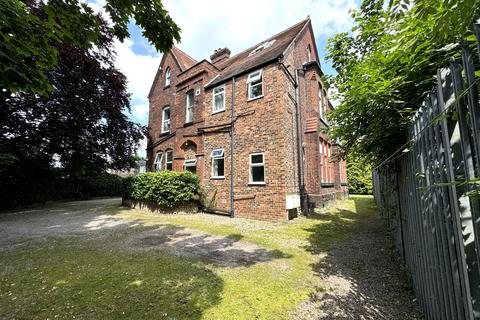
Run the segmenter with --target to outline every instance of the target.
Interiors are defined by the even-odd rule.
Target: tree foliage
[[[450,57],[458,51],[458,44],[471,34],[474,19],[480,17],[480,0],[424,0],[420,1],[400,0],[393,0],[388,3],[380,0],[364,0],[359,10],[352,12],[354,26],[350,32],[338,34],[329,39],[328,56],[338,73],[331,81],[338,91],[339,106],[328,115],[334,122],[331,131],[333,138],[340,138],[347,151],[355,150],[376,161],[382,158],[403,144],[406,139],[406,130],[411,122],[413,113],[421,104],[426,94],[433,86],[437,68],[447,63]]]
[[[2,202],[15,205],[55,198],[62,193],[69,197],[81,196],[90,177],[103,174],[107,168],[122,169],[132,164],[132,160],[145,129],[129,120],[126,114],[130,109],[130,96],[127,92],[126,78],[114,65],[112,48],[114,36],[109,27],[98,16],[100,34],[95,48],[78,47],[64,42],[55,43],[55,50],[58,54],[58,67],[46,71],[47,80],[53,90],[46,96],[24,92],[15,93],[4,90],[0,92],[0,182],[0,198],[4,198]],[[11,202],[9,198],[15,198],[15,202]]]
[[[349,193],[354,194],[372,194],[373,190],[372,175],[372,166],[368,159],[352,152],[347,155],[347,167],[348,185]]]
[[[88,5],[77,0],[0,0],[0,87],[11,92],[19,92],[36,93],[45,95],[53,89],[48,81],[46,73],[58,66],[59,58],[57,43],[61,43],[81,48],[91,49],[102,44],[102,29],[106,27]],[[165,10],[160,0],[107,0],[105,10],[111,16],[112,24],[108,26],[109,32],[121,40],[129,36],[128,29],[128,24],[131,18],[135,19],[136,23],[143,28],[143,35],[160,51],[168,51],[171,47],[174,40],[180,41],[180,30]]]
[[[60,165],[67,176],[83,176],[97,172],[101,172],[108,168],[121,169],[129,165],[135,152],[144,129],[131,122],[124,112],[130,110],[129,95],[126,91],[126,77],[113,66],[111,49],[113,37],[106,28],[102,33],[102,46],[95,49],[78,48],[64,43],[57,44],[56,48],[59,53],[59,64],[57,68],[47,72],[48,80],[54,90],[47,96],[26,93],[6,94],[0,104],[0,149],[6,153],[31,157],[40,156],[52,164]]]

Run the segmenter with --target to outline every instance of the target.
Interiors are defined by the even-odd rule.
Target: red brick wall
[[[235,77],[234,112],[232,117],[232,79],[225,83],[225,111],[212,114],[212,88],[203,88],[219,71],[205,60],[184,72],[180,70],[171,56],[167,55],[164,61],[163,70],[169,65],[172,70],[172,86],[164,90],[164,76],[160,77],[154,90],[150,102],[149,130],[153,147],[148,150],[149,168],[152,168],[155,152],[174,149],[174,170],[182,171],[186,153],[197,158],[197,173],[203,182],[209,206],[227,211],[231,209],[230,195],[231,175],[231,134],[227,131],[222,132],[210,127],[222,125],[228,130],[234,119],[234,204],[235,216],[265,220],[287,220],[286,197],[299,194],[299,180],[296,112],[300,110],[300,129],[301,151],[300,160],[303,167],[305,188],[312,203],[322,205],[331,198],[341,196],[345,188],[340,182],[339,164],[334,164],[335,183],[328,187],[321,183],[319,140],[320,136],[328,140],[328,136],[321,133],[319,129],[327,125],[320,120],[318,89],[323,86],[318,69],[313,66],[298,75],[300,102],[299,108],[295,102],[296,93],[294,84],[283,67],[277,62],[263,67],[263,97],[248,102],[247,85],[248,73]],[[307,61],[307,49],[310,44],[312,59],[317,59],[314,40],[310,27],[306,27],[286,53],[284,63],[292,74]],[[263,151],[265,158],[265,185],[249,185],[249,154]],[[224,148],[225,176],[220,179],[211,177],[211,151],[219,148]],[[176,134],[162,141],[160,136],[162,109],[167,104],[171,106],[171,132]],[[201,94],[194,97],[194,124],[185,126],[186,92],[199,89]],[[198,134],[201,127],[205,133]]]

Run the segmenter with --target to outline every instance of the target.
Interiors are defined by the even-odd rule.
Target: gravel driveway
[[[124,250],[163,250],[175,255],[197,258],[218,266],[229,267],[247,266],[257,263],[266,262],[287,256],[276,250],[269,250],[254,244],[241,240],[241,235],[234,235],[223,237],[192,229],[173,225],[166,223],[150,223],[129,219],[121,214],[117,214],[121,201],[120,197],[85,201],[60,202],[38,208],[8,213],[0,214],[0,250],[11,250],[34,241],[40,241],[53,237],[61,237],[82,236],[87,239],[97,237],[120,236],[110,238],[108,245]]]

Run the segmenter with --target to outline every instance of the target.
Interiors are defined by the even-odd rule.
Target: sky
[[[233,55],[255,44],[264,40],[304,19],[309,15],[311,19],[323,71],[327,74],[335,74],[329,62],[325,60],[325,49],[328,38],[336,33],[351,30],[352,20],[348,10],[359,7],[359,0],[247,0],[237,1],[215,0],[163,0],[162,3],[173,19],[181,29],[181,42],[175,45],[198,61],[207,58],[218,48],[228,47]],[[162,57],[149,42],[142,36],[142,31],[132,20],[129,25],[130,37],[122,43],[115,41],[115,47],[117,54],[115,66],[126,75],[128,82],[128,90],[132,95],[130,119],[143,125],[147,125],[148,119],[148,100],[147,96]],[[105,0],[88,0],[89,5],[98,11],[103,7]]]

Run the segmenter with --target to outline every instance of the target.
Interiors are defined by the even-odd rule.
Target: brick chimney
[[[230,54],[231,52],[226,46],[225,48],[221,48],[214,50],[213,54],[210,57],[211,63],[215,65],[216,66],[219,64],[224,62],[230,58]]]

